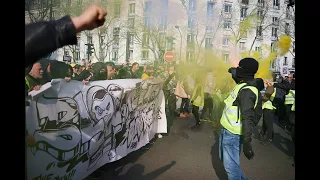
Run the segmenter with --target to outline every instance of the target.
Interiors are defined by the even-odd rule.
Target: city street
[[[118,161],[105,165],[86,178],[86,180],[101,179],[124,180],[128,179],[147,180],[153,179],[164,180],[172,179],[183,180],[219,180],[228,180],[218,156],[218,147],[219,129],[213,130],[211,122],[202,122],[200,128],[195,130],[190,129],[194,122],[193,115],[185,119],[178,118],[173,121],[170,133],[162,138],[157,140],[153,145],[147,145],[151,149],[143,148],[130,154],[126,157]],[[293,160],[293,145],[289,134],[274,123],[275,134],[273,143],[269,145],[262,145],[255,135],[252,142],[255,154],[253,160],[248,160],[241,152],[241,166],[244,173],[249,179],[258,180],[291,180],[295,179],[295,167],[292,166]],[[255,131],[256,135],[261,126],[261,120]],[[172,121],[168,118],[169,124]]]

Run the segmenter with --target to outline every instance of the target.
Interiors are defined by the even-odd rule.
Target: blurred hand
[[[69,77],[65,77],[66,82],[70,82],[71,80],[71,78]]]
[[[32,135],[28,134],[27,133],[26,139],[26,143],[27,141],[28,146],[34,146],[36,144],[36,140],[35,139]]]
[[[38,91],[40,90],[41,86],[42,85],[36,85],[38,86],[34,86],[33,89],[33,90]]]
[[[103,8],[97,4],[92,4],[86,8],[80,16],[74,17],[73,16],[72,21],[76,29],[77,33],[82,31],[85,30],[90,30],[94,29],[103,25],[105,21],[105,16],[107,15],[107,11]]]
[[[90,82],[88,81],[84,80],[82,81],[84,85],[86,85]]]

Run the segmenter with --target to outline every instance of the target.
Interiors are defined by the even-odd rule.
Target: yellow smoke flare
[[[265,80],[268,79],[272,78],[272,73],[270,70],[270,66],[271,62],[272,62],[276,59],[277,53],[275,52],[271,52],[267,57],[263,57],[261,51],[254,51],[250,54],[249,52],[244,52],[241,54],[241,58],[243,58],[250,57],[256,59],[259,63],[259,68],[255,76],[255,78],[261,78]]]
[[[282,56],[288,52],[291,46],[291,37],[286,35],[281,35],[279,41],[278,45],[280,50],[280,55]]]

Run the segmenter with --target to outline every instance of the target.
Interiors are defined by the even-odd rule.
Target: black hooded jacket
[[[257,110],[254,109],[255,104],[257,96],[251,90],[246,88],[247,89],[242,89],[238,94],[237,100],[238,106],[240,109],[240,113],[242,121],[243,140],[249,142],[251,142],[251,136],[253,132],[253,129],[257,124],[260,118],[258,120],[257,117]],[[261,108],[261,112],[262,110],[262,99],[260,91],[264,89],[264,83],[262,79],[261,78],[257,78],[255,79],[246,81],[248,87],[249,86],[253,86],[257,88],[259,92],[258,95],[258,103],[256,107],[257,108]]]

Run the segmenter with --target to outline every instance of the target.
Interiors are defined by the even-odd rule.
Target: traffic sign
[[[165,53],[164,56],[165,61],[169,62],[169,63],[173,61],[175,56],[173,52],[168,51],[168,52]]]

